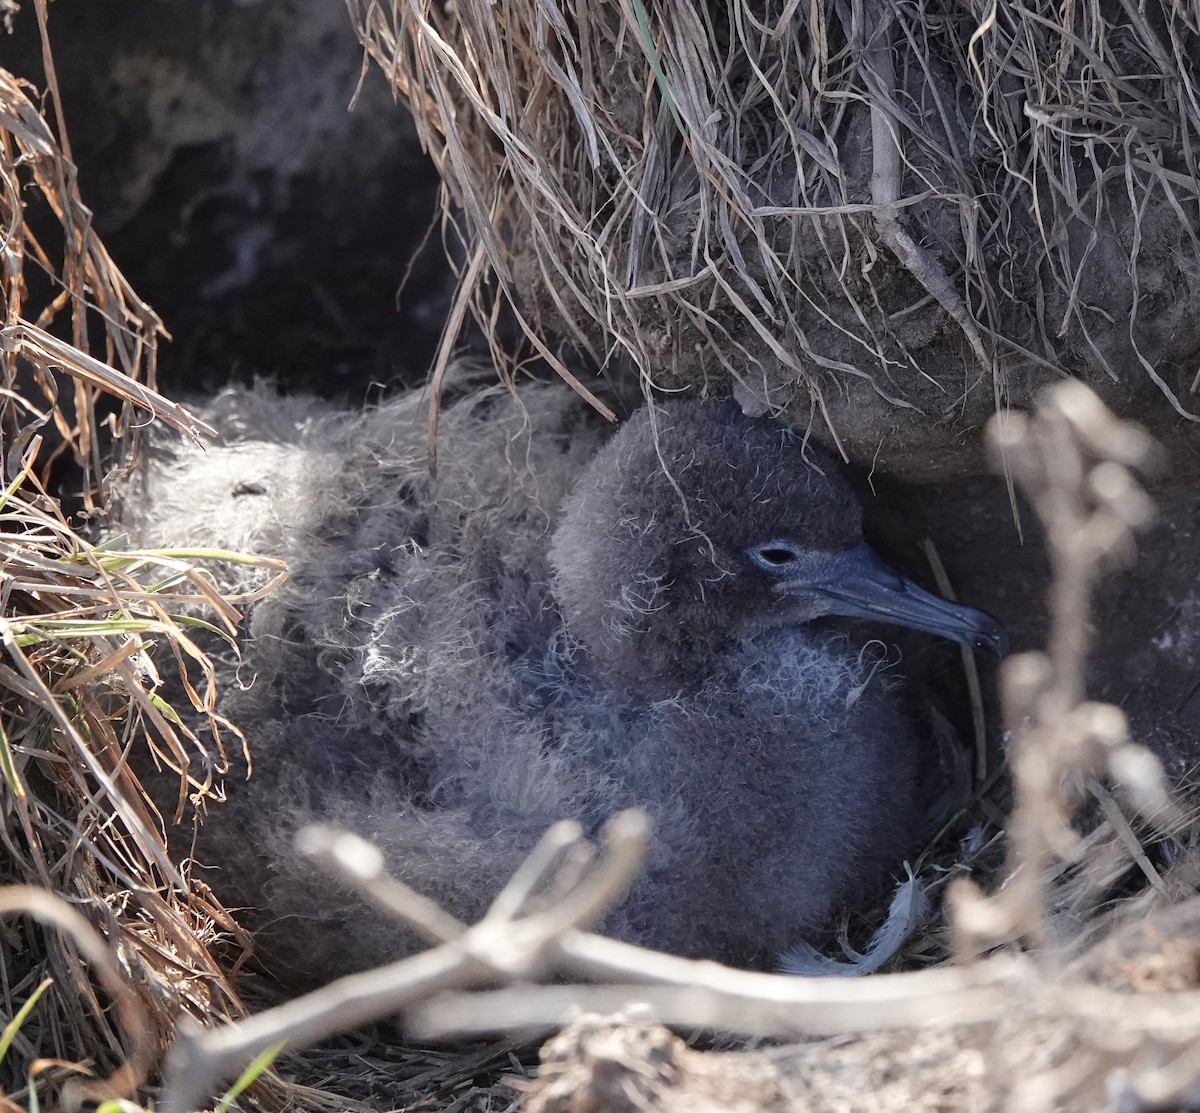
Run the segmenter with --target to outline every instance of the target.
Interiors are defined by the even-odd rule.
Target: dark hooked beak
[[[785,592],[804,592],[819,595],[828,605],[828,613],[891,623],[931,633],[972,647],[986,649],[1003,658],[1008,652],[1008,636],[1003,624],[986,612],[949,601],[926,591],[888,566],[864,543],[839,555],[823,577],[782,583],[779,588]]]

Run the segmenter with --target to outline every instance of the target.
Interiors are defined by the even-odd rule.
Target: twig
[[[569,932],[557,943],[565,973],[619,984],[600,986],[516,986],[491,992],[446,994],[405,1012],[405,1029],[420,1038],[472,1037],[502,1031],[545,1032],[559,1026],[579,1012],[615,1013],[633,1004],[647,1011],[647,1018],[666,1025],[762,1037],[787,1038],[803,1034],[826,1035],[929,1024],[966,1024],[992,1018],[1011,996],[1027,964],[1010,958],[991,961],[976,968],[954,968],[880,975],[862,979],[806,978],[738,970],[711,962],[683,959],[582,932]]]
[[[1014,808],[1010,828],[1009,883],[985,905],[970,882],[959,882],[950,893],[963,955],[968,956],[1008,938],[1023,936],[1037,943],[1047,942],[1047,884],[1055,860],[1077,858],[1081,842],[1070,824],[1084,797],[1067,787],[1107,774],[1123,777],[1135,805],[1148,814],[1171,807],[1161,768],[1150,753],[1130,742],[1126,717],[1114,706],[1083,702],[1091,591],[1106,565],[1131,551],[1133,531],[1151,521],[1152,505],[1127,469],[1150,460],[1153,444],[1142,430],[1114,418],[1088,388],[1070,379],[1046,391],[1033,418],[1008,413],[994,418],[988,429],[993,456],[1006,465],[1029,498],[1044,526],[1052,571],[1049,603],[1051,630],[1047,653],[1023,653],[1007,660],[1001,675],[1006,720],[1013,735]]]
[[[348,976],[305,996],[241,1022],[206,1031],[192,1023],[182,1024],[167,1061],[162,1113],[191,1113],[219,1081],[232,1075],[267,1048],[280,1043],[293,1048],[394,1013],[439,991],[515,978],[535,977],[559,966],[557,949],[563,933],[587,922],[621,899],[641,868],[648,839],[648,825],[641,813],[627,812],[615,817],[604,829],[605,852],[593,870],[551,910],[518,920],[490,914],[462,935],[423,953],[365,973]],[[566,833],[575,841],[583,837],[576,824],[558,824],[550,830],[497,900],[501,907],[516,910],[522,902],[514,898],[540,879],[567,843]],[[305,838],[307,852],[333,865],[362,892],[381,882],[371,862],[356,861],[359,848],[334,834],[335,849],[315,850],[321,833],[311,831]],[[387,898],[370,898],[422,933],[452,930],[446,920],[429,922],[423,900],[396,879],[386,878]]]
[[[313,824],[302,830],[296,840],[297,850],[361,895],[377,908],[398,921],[405,922],[419,936],[434,945],[450,941],[461,936],[468,928],[433,901],[385,874],[383,855],[374,845],[349,832]]]
[[[977,1020],[992,1014],[1004,997],[1003,986],[1018,974],[1016,959],[969,970],[942,970],[881,976],[860,981],[802,979],[736,970],[714,963],[685,960],[594,935],[580,929],[622,898],[643,864],[649,825],[641,812],[621,812],[603,829],[604,853],[582,880],[548,910],[516,919],[527,895],[547,881],[554,863],[584,838],[577,824],[561,823],[550,829],[478,925],[427,952],[366,973],[346,977],[308,995],[247,1020],[208,1031],[183,1025],[168,1059],[162,1113],[190,1113],[218,1082],[276,1043],[296,1047],[403,1009],[424,1035],[555,1025],[570,1005],[608,1009],[633,1001],[649,1003],[665,1022],[773,1035],[858,1030],[868,1017],[871,1027]],[[400,882],[377,874],[375,860],[343,833],[310,829],[304,840],[307,851],[413,929],[431,934],[426,903]],[[447,990],[563,974],[632,984],[606,989],[576,987],[518,988],[478,998],[488,1012],[471,1016],[475,996],[459,994],[420,1011],[411,1007]],[[370,890],[382,884],[388,895],[382,900]]]

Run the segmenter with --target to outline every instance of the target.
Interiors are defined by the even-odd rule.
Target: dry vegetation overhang
[[[1189,408],[1193,357],[1200,351],[1200,194],[1195,157],[1200,133],[1200,9],[1185,0],[1034,0],[1028,3],[861,0],[687,2],[514,0],[450,5],[348,0],[361,40],[411,107],[442,176],[447,217],[461,224],[468,246],[452,333],[469,310],[486,325],[502,302],[513,306],[533,347],[552,359],[566,341],[602,360],[628,358],[654,384],[734,388],[747,404],[785,408],[863,460],[919,472],[964,470],[962,437],[999,407],[1027,404],[1038,386],[1068,370],[1138,415],[1168,420]]]

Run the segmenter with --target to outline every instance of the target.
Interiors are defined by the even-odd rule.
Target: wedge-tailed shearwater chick
[[[228,659],[225,712],[245,730],[256,765],[249,783],[228,777],[229,803],[209,809],[194,855],[222,869],[208,880],[228,903],[243,904],[275,964],[319,979],[401,956],[413,942],[312,873],[291,851],[294,829],[314,818],[347,826],[379,844],[394,872],[468,921],[477,918],[545,828],[560,817],[580,818],[590,830],[630,804],[647,809],[655,827],[648,871],[603,929],[635,942],[687,955],[749,962],[829,929],[840,910],[877,895],[922,833],[922,734],[906,716],[897,681],[868,642],[880,628],[813,622],[840,614],[907,626],[998,650],[1004,633],[990,615],[931,596],[890,569],[863,545],[859,505],[831,456],[770,421],[745,417],[730,402],[674,400],[636,413],[602,449],[564,390],[525,390],[522,407],[495,390],[467,398],[444,414],[439,478],[427,476],[417,402],[408,398],[362,415],[317,418],[315,406],[239,392],[222,396],[205,416],[230,436],[206,456],[182,447],[151,460],[122,523],[138,543],[215,543],[286,557],[293,579],[252,613],[238,688]]]

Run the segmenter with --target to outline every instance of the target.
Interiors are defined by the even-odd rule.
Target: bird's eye
[[[796,546],[786,541],[774,540],[751,547],[747,550],[747,555],[751,562],[763,570],[774,573],[781,573],[790,571],[798,565],[801,559],[801,552]]]

